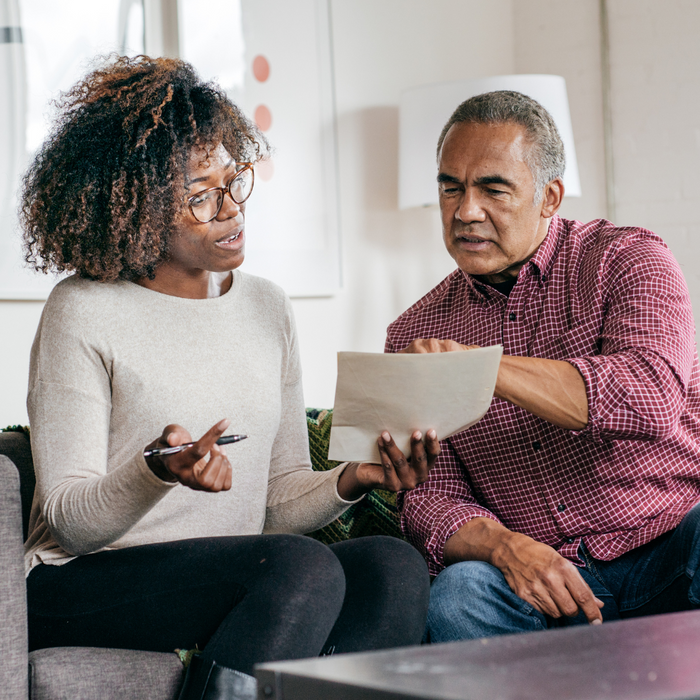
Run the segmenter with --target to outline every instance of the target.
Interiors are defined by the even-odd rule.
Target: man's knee
[[[490,601],[503,585],[507,586],[504,577],[497,568],[485,562],[477,561],[467,561],[453,564],[442,571],[432,584],[431,591],[431,609],[435,607],[436,615],[449,615],[451,610],[459,610],[471,607],[477,601]]]
[[[546,623],[544,616],[514,594],[500,571],[489,563],[478,561],[468,561],[451,565],[441,572],[432,584],[428,621],[428,632],[431,641],[436,642],[470,639],[503,634],[545,629]]]

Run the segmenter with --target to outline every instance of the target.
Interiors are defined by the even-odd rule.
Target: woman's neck
[[[194,271],[190,274],[184,274],[180,271],[173,270],[167,264],[159,266],[153,280],[145,277],[134,280],[137,284],[157,292],[177,297],[193,299],[204,299],[222,295],[228,292],[232,284],[232,272],[218,273],[202,270]]]

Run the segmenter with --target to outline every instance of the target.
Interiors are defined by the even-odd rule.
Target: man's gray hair
[[[489,124],[515,123],[524,127],[531,142],[531,148],[525,153],[525,159],[535,182],[535,202],[540,202],[545,186],[555,178],[563,178],[565,167],[565,158],[564,147],[555,123],[548,111],[540,104],[524,94],[514,91],[503,90],[481,94],[470,98],[459,105],[445,125],[440,135],[437,150],[438,159],[447,132],[454,124],[463,122]]]

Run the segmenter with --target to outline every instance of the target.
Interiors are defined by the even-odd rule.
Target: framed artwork
[[[341,284],[338,209],[335,120],[329,0],[210,0],[204,5],[196,0],[177,0],[179,55],[193,64],[203,78],[215,80],[259,127],[271,144],[270,157],[256,165],[255,189],[246,209],[247,248],[243,270],[276,281],[292,297],[333,295]],[[20,42],[0,44],[0,90],[4,79],[9,83],[4,94],[13,94],[16,114],[35,102],[72,86],[88,68],[93,55],[115,50],[132,55],[144,51],[143,3],[139,0],[73,0],[67,4],[36,0],[25,0],[33,9],[34,20],[17,12]],[[56,280],[23,268],[15,214],[16,198],[7,196],[0,201],[0,299],[45,299]],[[16,184],[5,191],[15,192],[30,150],[36,147],[41,128],[25,117],[24,122],[6,106],[0,108],[0,127],[10,123],[13,136],[5,136],[6,129],[0,128],[3,155],[20,143],[27,144],[1,177]],[[69,5],[79,11],[64,29],[57,30],[58,17],[52,18],[51,7],[61,15]],[[31,96],[42,69],[41,98]],[[36,52],[53,53],[53,60],[45,64]],[[0,0],[0,4],[13,3],[22,11],[22,0]],[[52,49],[48,31],[61,45]],[[47,38],[30,21],[47,28]],[[48,6],[42,18],[40,7]]]

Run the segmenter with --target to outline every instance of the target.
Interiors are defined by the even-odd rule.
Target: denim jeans
[[[605,603],[601,612],[604,621],[638,616],[700,608],[700,575],[696,576],[700,563],[700,503],[684,517],[676,529],[611,561],[595,560],[582,544],[580,553],[585,562],[578,570],[595,595]],[[584,613],[572,618],[564,617],[556,619],[542,613],[513,593],[499,569],[483,561],[466,561],[451,565],[442,571],[432,584],[426,636],[430,642],[444,642],[539,630],[556,627],[587,623]]]

